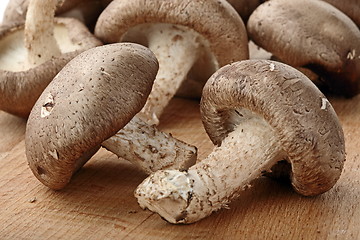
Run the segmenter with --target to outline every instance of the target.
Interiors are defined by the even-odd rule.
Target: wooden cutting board
[[[146,176],[125,161],[102,149],[77,173],[70,185],[62,191],[53,191],[40,184],[28,168],[24,151],[25,120],[0,112],[0,239],[178,239],[340,239],[360,239],[360,166],[360,96],[350,99],[330,99],[339,116],[346,136],[347,161],[341,178],[334,188],[321,196],[313,197],[303,197],[295,193],[288,184],[279,182],[266,178],[259,179],[234,202],[226,209],[222,210],[199,222],[189,225],[172,225],[164,221],[157,215],[139,208],[133,194],[134,189]],[[171,133],[175,136],[198,147],[200,160],[210,153],[213,147],[203,129],[199,116],[198,102],[190,100],[174,99],[161,120],[161,129]]]

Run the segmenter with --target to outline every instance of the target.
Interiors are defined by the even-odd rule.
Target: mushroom
[[[297,67],[294,67],[298,70],[307,76],[320,90],[325,90],[326,92],[326,85],[325,85],[323,80],[320,77],[320,76],[315,73],[315,72],[308,68],[306,67],[301,66]],[[281,62],[283,62],[275,56],[271,55],[270,58],[266,58],[264,59],[268,59]]]
[[[251,39],[259,46],[272,53],[282,61],[294,67],[308,67],[321,77],[330,90],[349,97],[356,95],[360,92],[360,31],[350,18],[330,4],[322,1],[307,0],[301,1],[273,0],[260,5],[252,14],[247,24],[248,32]]]
[[[54,36],[54,22],[55,0],[47,1],[49,3],[44,3],[45,1],[41,0],[30,0],[26,18],[24,35],[25,39],[25,46],[27,50],[27,64],[31,67],[41,64],[50,59],[61,55],[61,51],[59,47],[56,39]]]
[[[99,148],[102,142],[106,141],[105,146],[110,149],[114,147],[114,141],[119,148],[132,150],[126,157],[136,164],[151,171],[157,167],[169,168],[173,167],[183,169],[187,168],[194,163],[196,156],[196,149],[184,143],[173,139],[168,135],[161,135],[155,132],[154,128],[146,129],[147,124],[142,124],[137,120],[132,120],[121,133],[117,132],[124,127],[143,106],[150,91],[158,69],[158,63],[154,55],[146,48],[140,45],[128,43],[120,43],[90,49],[77,56],[65,66],[43,92],[31,111],[27,124],[25,141],[27,158],[30,167],[35,176],[45,185],[53,189],[60,189],[66,186],[72,176]],[[154,158],[140,164],[141,158],[149,155]],[[116,134],[115,139],[111,140],[111,136]],[[121,136],[129,134],[128,139]],[[155,140],[149,139],[155,136]],[[122,151],[114,149],[118,152]]]
[[[102,10],[103,10],[103,6],[100,0],[92,0],[88,1],[80,0],[56,0],[56,16],[63,17],[70,17],[75,18],[86,24],[91,30],[91,26],[93,26]],[[10,0],[7,5],[4,13],[3,22],[6,25],[19,22],[23,22],[25,19],[30,0]],[[44,1],[46,2],[50,0]]]
[[[29,0],[9,0],[5,9],[2,21],[2,24],[6,25],[24,21],[26,17],[26,12],[29,2]]]
[[[175,94],[189,74],[193,78],[196,86],[201,89],[207,78],[220,66],[239,60],[248,59],[247,34],[242,20],[230,4],[223,0],[214,0],[202,1],[198,0],[166,1],[159,0],[149,1],[138,0],[128,1],[112,1],[100,16],[95,28],[95,35],[104,42],[111,43],[125,41],[139,43],[148,47],[154,52],[159,62],[159,71],[149,98],[141,112],[142,118],[150,124],[158,124],[161,113],[170,100]],[[203,81],[196,79],[196,76],[201,76]],[[196,71],[193,67],[198,67]]]
[[[67,0],[63,0],[63,4],[56,9],[56,15],[60,17],[66,17],[75,18],[79,20],[85,24],[89,29],[91,31],[93,31],[97,20],[99,15],[100,15],[104,8],[103,3],[99,0],[92,0],[88,1],[80,0],[76,1],[72,0],[73,1]]]
[[[323,1],[327,2],[335,7],[344,13],[352,19],[355,24],[359,27],[360,25],[360,14],[359,16],[360,9],[360,5],[358,1],[359,0],[341,0],[343,1],[335,0],[323,0]],[[249,1],[243,0],[227,0],[238,12],[244,21],[245,22],[247,22],[247,20],[251,14],[256,8],[259,5],[264,2],[269,0],[253,0]]]
[[[134,116],[132,120],[122,129],[113,136],[101,143],[102,147],[116,154],[117,156],[129,161],[135,165],[140,170],[148,174],[150,174],[158,170],[167,169],[187,169],[194,164],[195,164],[197,156],[197,148],[173,137],[169,134],[158,130],[154,125],[150,126],[139,118],[138,116]]]
[[[360,4],[358,0],[344,0],[340,1],[336,0],[324,0],[332,5],[337,8],[351,18],[355,24],[359,27],[360,27]]]
[[[297,70],[285,64],[269,60],[245,60],[221,68],[210,78],[204,87],[201,103],[202,120],[207,133],[216,147],[208,157],[189,168],[188,171],[158,171],[143,181],[135,191],[140,206],[156,212],[171,223],[191,223],[197,221],[226,206],[245,189],[251,186],[252,181],[284,160],[291,165],[289,168],[292,185],[297,193],[307,196],[312,196],[323,193],[333,187],[339,178],[345,161],[344,136],[337,115],[326,98],[307,77]]]
[[[247,20],[251,14],[256,8],[259,5],[265,1],[263,0],[227,0],[239,14],[244,22],[247,22]],[[108,6],[113,0],[102,0],[102,3],[104,7]]]
[[[43,90],[66,63],[81,52],[90,48],[101,45],[101,42],[92,35],[83,24],[74,19],[54,18],[53,14],[55,5],[53,1],[48,1],[36,0],[31,2],[33,6],[28,12],[29,16],[25,24],[14,24],[3,29],[0,33],[0,109],[13,114],[23,117],[27,117],[30,112],[32,107]]]

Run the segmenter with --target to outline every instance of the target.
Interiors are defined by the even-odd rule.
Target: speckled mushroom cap
[[[44,91],[32,109],[27,123],[25,140],[28,163],[35,176],[44,184],[53,189],[61,189],[69,182],[72,175],[78,169],[88,160],[102,142],[113,135],[129,122],[132,118],[143,106],[152,87],[158,68],[158,63],[153,53],[145,47],[135,44],[124,43],[120,44],[112,44],[91,49],[79,55],[67,64],[59,73]]]
[[[65,52],[60,56],[47,61],[33,68],[18,70],[25,61],[26,57],[26,50],[24,44],[24,24],[17,24],[3,29],[0,33],[0,90],[1,94],[0,99],[0,109],[15,115],[23,117],[27,117],[36,101],[44,89],[55,76],[64,66],[64,65],[81,52],[93,47],[103,44],[98,39],[94,37],[82,23],[74,19],[64,18],[55,18],[55,26],[59,26],[59,31],[55,30],[55,37],[63,35],[66,31],[68,38],[62,38],[65,42],[71,42],[74,46],[73,51]],[[11,61],[10,65],[11,69],[4,69],[5,61]],[[1,59],[1,55],[7,56],[6,59]],[[63,48],[61,42],[58,47]]]
[[[343,13],[332,5],[322,1],[307,0],[301,1],[273,0],[260,5],[253,13],[250,17],[247,26],[250,38],[258,45],[270,52],[284,62],[294,67],[303,66],[307,66],[321,76],[325,78],[326,83],[330,89],[346,96],[352,96],[360,92],[360,32],[357,26]]]
[[[125,33],[131,28],[139,24],[150,23],[165,23],[182,25],[191,28],[208,40],[211,50],[218,62],[219,66],[222,66],[232,62],[248,58],[247,34],[243,22],[235,10],[224,0],[209,0],[205,1],[201,0],[175,0],[171,1],[155,0],[151,1],[141,0],[124,1],[122,0],[116,0],[111,2],[107,8],[102,13],[99,18],[95,28],[95,35],[103,41],[107,43],[120,42]]]
[[[345,159],[344,139],[343,132],[336,114],[330,104],[313,83],[297,70],[285,64],[268,60],[245,60],[224,67],[214,74],[204,87],[201,103],[202,120],[206,131],[214,144],[221,145],[222,140],[233,130],[237,122],[246,120],[250,113],[266,120],[269,124],[278,134],[282,148],[287,157],[287,161],[291,163],[291,180],[296,191],[304,195],[314,195],[322,193],[330,189],[337,181],[341,173]]]

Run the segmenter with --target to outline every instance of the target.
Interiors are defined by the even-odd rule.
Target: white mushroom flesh
[[[34,66],[26,64],[27,60],[27,50],[24,44],[24,33],[23,29],[19,29],[14,33],[4,37],[0,42],[0,69],[14,72],[21,71],[25,71]],[[56,24],[54,28],[54,36],[60,47],[61,53],[65,53],[74,51],[79,50],[83,47],[79,44],[73,43],[69,36],[68,29],[64,25],[60,24]]]
[[[237,113],[243,117],[235,117],[235,129],[225,138],[220,146],[215,148],[213,152],[205,159],[193,166],[186,172],[182,172],[174,170],[163,171],[159,171],[145,179],[143,183],[139,185],[135,193],[141,207],[149,209],[158,213],[169,222],[174,223],[191,223],[199,220],[209,215],[213,212],[227,205],[233,198],[238,196],[243,190],[250,186],[251,182],[258,177],[265,171],[270,171],[271,167],[279,161],[284,159],[284,154],[279,143],[279,139],[274,130],[264,119],[246,110],[238,110]],[[183,179],[175,184],[174,179]],[[167,190],[168,186],[171,186],[171,191]]]
[[[135,116],[126,126],[115,135],[102,143],[101,145],[118,156],[131,162],[144,172],[149,174],[161,169],[187,169],[195,163],[197,154],[197,151],[195,147],[178,140],[174,138],[169,134],[160,131],[154,126],[150,126]]]
[[[153,51],[159,62],[159,70],[151,92],[147,101],[139,116],[149,124],[158,124],[160,116],[170,100],[175,94],[193,66],[202,54],[203,49],[209,49],[209,44],[205,38],[195,31],[187,27],[177,25],[157,23],[158,24],[142,24],[133,28],[123,37],[122,41],[130,41],[139,43],[147,46]],[[211,56],[214,62],[216,62],[215,57]]]
[[[30,0],[25,23],[25,45],[28,51],[27,62],[30,66],[35,66],[40,64],[55,56],[59,56],[61,53],[60,49],[54,36],[54,19],[56,4],[56,0],[51,0],[47,1],[41,0]]]

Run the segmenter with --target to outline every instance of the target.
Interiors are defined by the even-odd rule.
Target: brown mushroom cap
[[[13,114],[23,117],[27,117],[30,112],[32,107],[44,89],[55,76],[63,67],[68,62],[82,51],[102,44],[92,35],[82,23],[74,19],[55,18],[55,36],[63,53],[62,55],[47,61],[42,64],[30,69],[23,68],[26,60],[26,52],[24,44],[24,24],[20,24],[4,29],[0,33],[0,89],[1,93],[0,98],[0,109]]]
[[[357,0],[340,0],[342,1],[336,0],[324,0],[337,8],[351,18],[355,24],[359,27],[360,27],[360,2]]]
[[[136,44],[113,44],[91,49],[77,56],[65,66],[43,92],[30,114],[26,130],[26,154],[29,165],[35,176],[44,184],[53,189],[61,189],[67,184],[75,171],[80,168],[97,149],[100,143],[113,135],[129,122],[134,115],[142,108],[150,91],[158,69],[158,64],[154,55],[146,48]]]
[[[152,1],[136,0],[130,1],[112,1],[100,16],[95,28],[95,35],[105,42],[108,43],[120,42],[125,33],[131,28],[139,24],[152,23],[165,23],[182,25],[195,30],[207,39],[210,45],[210,49],[219,63],[219,67],[235,61],[248,58],[248,53],[247,40],[247,34],[238,34],[246,31],[244,25],[236,11],[226,1],[220,0],[212,0],[202,1],[198,0],[168,1],[156,0]]]
[[[287,65],[278,62],[267,60],[246,60],[223,67],[212,76],[204,87],[201,103],[202,120],[207,133],[215,145],[221,145],[222,140],[235,128],[237,122],[246,121],[248,112],[264,118],[277,133],[280,140],[280,144],[287,157],[287,161],[291,163],[291,175],[292,183],[296,191],[304,195],[315,195],[329,190],[337,181],[341,173],[345,159],[344,138],[342,129],[336,114],[332,107],[325,97],[305,75]]]
[[[273,0],[260,5],[253,13],[250,17],[247,25],[249,35],[254,42],[263,48],[272,53],[282,61],[295,67],[303,66],[307,66],[326,79],[326,83],[330,89],[344,95],[352,96],[360,92],[360,32],[357,26],[342,12],[326,2],[310,0],[302,1]]]

